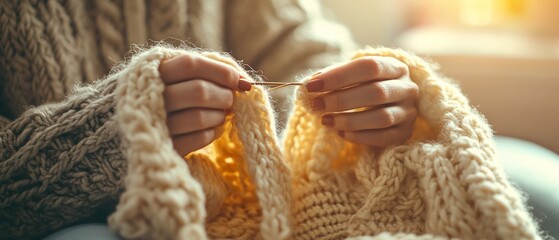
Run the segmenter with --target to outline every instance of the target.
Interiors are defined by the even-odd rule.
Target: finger
[[[333,114],[329,114],[322,117],[322,124],[335,129],[343,131],[355,131],[377,129],[382,129],[391,127],[412,119],[415,120],[417,113],[416,108],[411,105],[394,105],[392,106],[382,107],[359,112]]]
[[[244,80],[239,80],[240,74],[238,70],[228,64],[205,57],[192,54],[184,54],[170,59],[160,64],[159,70],[162,81],[166,84],[170,84],[193,79],[202,79],[210,81],[227,88],[234,90],[241,90],[243,91],[250,90],[250,83]]]
[[[200,108],[223,109],[227,109],[231,107],[233,103],[233,92],[229,89],[220,86],[208,81],[200,80],[191,80],[170,85],[166,87],[163,93],[166,111],[170,112],[190,108]]]
[[[412,133],[413,127],[413,122],[405,122],[405,123],[388,128],[382,129],[367,130],[357,131],[340,131],[339,134],[342,138],[353,143],[362,144],[375,147],[388,147],[388,146],[401,144],[410,138]]]
[[[179,153],[180,156],[184,156],[194,151],[202,148],[213,142],[216,136],[216,132],[215,129],[207,129],[187,134],[176,136],[175,135],[172,139],[175,150]]]
[[[397,79],[395,80],[390,80],[366,83],[350,88],[324,94],[311,100],[311,107],[316,110],[323,110],[327,112],[333,112],[342,111],[364,107],[371,107],[384,104],[398,102],[408,99],[415,98],[418,94],[417,86],[414,82]]]
[[[364,57],[356,59],[344,64],[329,68],[315,75],[310,81],[306,83],[307,90],[310,92],[317,92],[332,91],[358,84],[366,82],[400,78],[402,76],[408,72],[407,65],[396,59],[391,57],[372,56],[370,57]]]
[[[225,120],[225,110],[199,109],[189,109],[172,113],[168,116],[167,120],[167,124],[169,131],[171,135],[180,135],[201,130],[205,129],[212,128],[219,126],[223,124]]]

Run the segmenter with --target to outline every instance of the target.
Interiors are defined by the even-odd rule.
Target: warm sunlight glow
[[[464,23],[468,25],[472,25],[476,26],[483,25],[487,25],[491,23],[494,17],[494,9],[495,1],[491,0],[460,0],[460,7],[461,11],[460,20]]]
[[[416,13],[412,11],[416,25],[438,25],[454,27],[489,28],[527,32],[552,36],[559,36],[559,31],[557,24],[559,21],[559,14],[556,13],[559,8],[559,1],[555,0],[458,0],[454,1],[442,0],[402,0],[405,2],[416,2],[415,7]]]
[[[483,26],[514,22],[520,20],[524,12],[526,3],[525,0],[459,0],[460,17],[460,21],[466,25],[475,26]]]

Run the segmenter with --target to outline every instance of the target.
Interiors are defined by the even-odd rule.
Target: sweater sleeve
[[[89,85],[76,88],[74,93],[61,102],[48,104],[29,109],[18,118],[12,121],[2,118],[0,128],[0,237],[8,239],[20,239],[35,238],[92,215],[98,211],[100,207],[116,199],[123,186],[122,177],[127,169],[120,143],[117,126],[114,118],[115,108],[114,91],[117,79],[108,78]]]
[[[297,76],[308,75],[310,71],[320,69],[346,58],[357,48],[348,30],[341,25],[327,20],[322,15],[319,1],[273,0],[269,1],[249,0],[235,0],[227,1],[226,28],[225,38],[227,46],[235,58],[240,59],[256,70],[261,72],[267,81],[294,81]],[[287,100],[293,89],[289,88],[274,90],[271,94],[274,99],[275,109],[286,111],[290,109]],[[280,114],[280,122],[285,122],[287,114]]]

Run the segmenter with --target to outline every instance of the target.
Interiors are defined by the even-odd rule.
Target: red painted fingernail
[[[321,121],[324,126],[333,126],[334,124],[334,118],[331,116],[323,116]]]
[[[242,80],[245,78],[241,78],[238,82],[238,89],[242,91],[247,91],[251,90],[252,85],[251,84],[251,83],[245,80]]]
[[[338,135],[343,138],[345,134],[345,132],[344,131],[340,131],[339,130]]]
[[[310,104],[312,109],[315,110],[320,110],[324,109],[325,105],[324,101],[322,101],[324,100],[320,98],[316,98],[312,100]]]
[[[323,80],[317,79],[307,82],[306,85],[307,91],[312,92],[314,92],[322,90],[324,86],[324,84]]]

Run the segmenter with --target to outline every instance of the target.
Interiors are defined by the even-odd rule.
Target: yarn
[[[495,162],[491,130],[483,117],[472,108],[457,87],[437,76],[428,63],[404,51],[382,48],[362,50],[354,58],[366,56],[386,56],[395,57],[409,66],[410,76],[420,87],[421,95],[418,105],[421,114],[417,121],[412,139],[402,145],[390,147],[382,151],[344,141],[334,131],[320,124],[320,114],[310,110],[309,95],[303,87],[298,89],[293,110],[283,138],[283,151],[278,145],[270,106],[265,92],[258,87],[248,93],[236,93],[234,105],[218,139],[208,146],[181,159],[172,149],[172,144],[165,127],[165,117],[161,93],[164,85],[158,78],[157,65],[163,59],[187,52],[156,47],[135,57],[125,70],[117,95],[118,107],[117,120],[121,129],[129,163],[125,190],[115,213],[109,218],[112,228],[127,238],[211,239],[340,239],[351,237],[358,239],[425,239],[440,238],[539,239],[537,228],[524,207],[520,195],[508,182]],[[206,56],[232,65],[242,71],[232,60],[213,53],[201,53]]]
[[[3,126],[0,132],[0,155],[2,159],[0,165],[0,231],[2,238],[10,239],[29,238],[53,229],[58,229],[77,219],[92,215],[99,206],[111,200],[121,192],[122,186],[121,176],[125,175],[126,167],[125,158],[119,148],[120,142],[117,125],[114,116],[114,92],[117,78],[110,78],[87,87],[76,89],[76,93],[61,103],[47,104],[27,111],[15,121]]]
[[[351,45],[343,31],[326,39],[314,30],[335,27],[299,4],[284,5],[283,1],[244,1],[176,0],[155,9],[156,1],[113,0],[86,2],[78,0],[56,1],[23,0],[19,1],[0,1],[0,90],[0,238],[13,239],[37,238],[95,214],[100,207],[122,196],[119,208],[111,217],[111,226],[123,235],[163,238],[320,239],[353,237],[359,239],[426,239],[437,236],[470,239],[537,239],[537,228],[525,209],[522,197],[510,184],[494,159],[491,129],[456,87],[437,74],[424,60],[404,52],[380,48],[360,51],[355,57],[375,55],[396,57],[409,66],[412,79],[420,86],[419,116],[411,141],[379,152],[344,141],[319,124],[320,113],[311,112],[306,104],[310,96],[301,88],[297,94],[289,125],[283,136],[283,145],[278,144],[267,93],[259,88],[235,96],[235,104],[218,140],[206,148],[182,159],[174,153],[165,129],[160,97],[162,86],[155,70],[160,60],[186,51],[159,47],[136,56],[129,64],[115,69],[112,63],[123,59],[132,42],[176,36],[213,49],[226,49],[261,71],[272,81],[291,81],[296,74],[306,74],[309,69],[320,68],[340,59]],[[240,67],[230,59],[211,53],[207,56]],[[149,176],[138,170],[151,169],[160,164]],[[162,22],[147,20],[167,16]],[[239,21],[249,14],[251,21]],[[287,110],[282,101],[278,105]]]
[[[18,40],[16,47],[12,47],[7,44],[0,44],[0,51],[4,57],[0,58],[0,66],[6,66],[1,68],[2,74],[2,78],[13,79],[11,83],[7,83],[1,82],[2,90],[1,88],[0,100],[3,102],[7,102],[5,96],[7,96],[6,92],[18,90],[25,91],[30,89],[29,84],[26,84],[23,77],[17,73],[17,69],[14,67],[7,64],[11,61],[15,61],[22,60],[17,58],[17,48],[22,46]],[[0,2],[0,21],[5,24],[0,24],[0,30],[3,34],[0,34],[0,40],[3,43],[9,42],[16,37],[18,32],[17,27],[17,15],[13,5],[4,2]],[[1,104],[0,107],[0,111],[3,112],[6,117],[13,117],[17,112],[21,112],[24,106],[18,105]],[[15,102],[22,103],[28,101],[24,95],[16,95],[11,97]]]
[[[129,0],[124,0],[123,5],[124,12],[124,16],[126,20],[126,27],[127,45],[131,45],[136,43],[145,42],[147,39],[147,31],[145,22],[146,16],[145,2],[141,1]]]
[[[146,20],[145,20],[152,38],[157,39],[172,38],[183,39],[185,34],[184,33],[187,29],[186,23],[187,11],[186,1],[163,0],[159,1],[149,1],[150,7],[152,10]]]
[[[65,13],[60,13],[61,17],[66,17],[70,19],[68,27],[75,30],[75,35],[66,35],[65,38],[75,38],[73,49],[78,50],[79,48],[81,54],[77,54],[79,70],[82,77],[78,81],[78,83],[85,83],[90,84],[104,75],[101,71],[101,61],[100,56],[97,55],[97,49],[93,47],[96,43],[95,33],[92,29],[94,24],[91,19],[83,16],[88,16],[89,9],[85,9],[89,6],[84,6],[84,2],[80,0],[69,0],[64,3]]]
[[[95,21],[101,58],[104,64],[105,72],[106,72],[111,68],[113,64],[121,60],[126,52],[126,27],[124,23],[126,23],[124,14],[122,14],[124,5],[123,1],[113,0],[100,0],[94,2],[94,7],[97,12],[95,16]]]
[[[128,54],[131,44],[145,44],[146,39],[184,44],[186,42],[213,49],[225,49],[239,57],[246,53],[255,54],[269,52],[265,47],[278,43],[277,53],[260,56],[258,62],[264,66],[249,63],[260,70],[270,73],[273,67],[283,71],[266,76],[272,80],[281,81],[291,80],[294,76],[311,68],[319,68],[336,59],[344,41],[351,43],[348,36],[339,34],[326,43],[301,33],[291,36],[278,35],[279,31],[270,31],[266,24],[283,29],[294,29],[301,24],[309,28],[301,8],[278,8],[280,0],[264,3],[260,1],[183,0],[151,1],[119,0],[89,1],[73,0],[24,0],[19,1],[0,1],[0,164],[7,175],[0,176],[0,238],[15,239],[37,239],[62,228],[86,221],[104,219],[124,189],[124,175],[127,163],[115,119],[116,106],[114,90],[119,76],[114,74],[122,69],[114,66],[116,62],[132,57]],[[261,210],[255,200],[247,209],[251,209],[247,218],[258,228]],[[293,21],[280,21],[265,17],[273,15],[290,16],[289,12],[295,9],[299,16]],[[300,47],[302,55],[293,58],[280,54],[283,49],[293,49],[293,45]],[[251,22],[258,22],[257,26],[248,27],[239,17],[249,15]],[[245,42],[256,38],[265,40],[247,48]],[[275,99],[283,104],[286,96]],[[208,211],[208,219],[216,212]],[[242,48],[232,42],[243,43]],[[321,52],[313,58],[305,57]],[[253,8],[246,7],[251,1]],[[173,36],[179,39],[166,39]],[[226,204],[227,208],[237,209]]]
[[[420,88],[418,107],[420,115],[415,123],[413,137],[406,144],[390,147],[380,152],[343,141],[334,130],[320,126],[320,113],[313,113],[309,106],[309,95],[302,89],[298,90],[296,102],[284,136],[285,157],[293,171],[293,198],[292,207],[294,239],[333,239],[381,234],[381,239],[413,239],[401,233],[417,234],[429,239],[433,236],[467,239],[539,239],[537,228],[523,205],[518,191],[510,185],[494,157],[494,148],[491,129],[484,118],[472,108],[457,87],[435,73],[431,65],[420,58],[400,50],[384,48],[369,48],[356,53],[354,59],[366,56],[389,56],[404,62],[409,68],[411,78]],[[383,234],[387,232],[399,234],[395,236]]]
[[[208,235],[217,239],[253,239],[258,236],[264,239],[286,239],[289,233],[288,227],[290,193],[289,172],[281,157],[269,104],[262,89],[256,89],[247,93],[236,93],[231,115],[224,127],[222,136],[205,149],[188,155],[184,161],[175,152],[166,128],[165,114],[162,95],[164,85],[159,78],[158,66],[161,61],[180,54],[197,54],[180,50],[168,50],[158,46],[135,57],[122,73],[122,78],[117,91],[117,118],[127,151],[128,171],[126,178],[126,190],[121,197],[115,213],[109,219],[109,225],[126,238],[169,239],[206,239]],[[214,53],[204,53],[203,55],[235,66],[238,70],[243,71],[234,61]],[[220,215],[208,222],[206,234],[204,224],[207,214],[206,205],[211,216]],[[194,180],[189,169],[194,166],[199,168],[192,172],[201,171]],[[212,197],[204,206],[205,198],[201,186],[205,186],[206,196]],[[216,177],[215,171],[220,171],[222,178]],[[207,166],[210,161],[214,163],[215,167]],[[255,129],[252,131],[240,131],[240,129]],[[225,189],[231,190],[224,194]]]
[[[60,3],[56,1],[41,1],[38,5],[38,15],[42,22],[48,23],[44,27],[46,34],[48,45],[52,47],[52,51],[55,58],[59,60],[57,68],[60,68],[57,78],[61,80],[61,90],[66,93],[71,91],[75,84],[72,78],[78,74],[78,69],[72,65],[76,60],[77,51],[73,47],[75,44],[73,38],[66,38],[65,36],[71,35],[71,29],[69,26],[69,20],[65,14],[63,14],[64,10]]]

